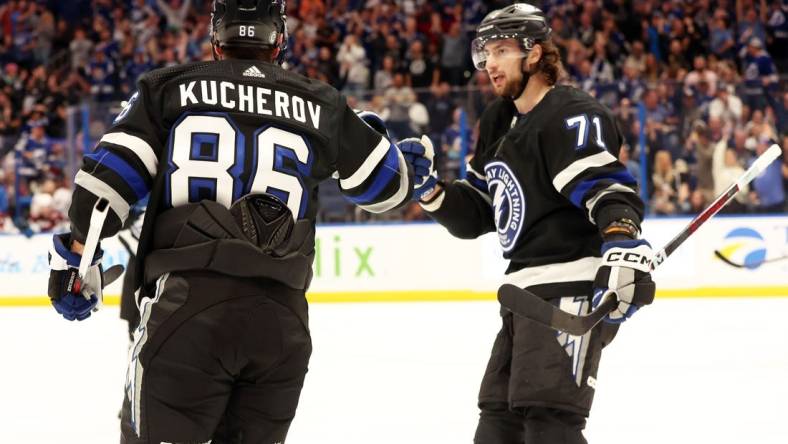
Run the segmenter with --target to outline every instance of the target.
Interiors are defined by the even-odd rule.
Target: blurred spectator
[[[75,69],[83,69],[87,67],[94,45],[92,41],[88,39],[85,30],[79,27],[75,32],[72,40],[69,46],[71,57],[71,66]]]
[[[375,73],[373,85],[373,89],[377,92],[383,92],[391,86],[393,82],[395,63],[394,58],[390,56],[384,56],[382,64],[382,68]]]
[[[439,78],[439,73],[435,68],[431,60],[427,59],[424,53],[423,43],[418,40],[414,40],[411,44],[406,56],[405,67],[409,75],[410,85],[417,90],[422,102],[429,94],[428,87],[436,84]]]
[[[710,28],[711,32],[710,37],[710,49],[715,56],[720,59],[729,59],[733,58],[733,52],[735,45],[735,43],[732,30],[728,27],[724,14],[715,14],[716,16]]]
[[[709,117],[720,118],[727,121],[739,122],[742,116],[742,108],[743,104],[740,98],[735,95],[735,91],[733,85],[724,84],[720,84],[716,92],[716,96],[709,105]]]
[[[675,170],[670,152],[662,150],[656,153],[654,161],[654,172],[652,178],[654,192],[652,198],[652,211],[657,214],[666,215],[675,214],[678,210],[680,205],[679,194],[683,184],[681,182],[679,173]]]
[[[395,139],[400,140],[409,137],[416,136],[410,126],[409,109],[416,101],[416,95],[412,88],[406,85],[403,73],[396,73],[393,78],[392,85],[387,88],[384,96],[388,105],[388,111],[385,118],[390,132]]]
[[[751,190],[750,199],[755,207],[756,212],[763,213],[780,213],[784,211],[786,198],[785,191],[783,185],[783,166],[781,162],[771,162],[764,172],[753,180]],[[763,138],[757,143],[756,155],[759,156],[765,152],[773,142],[767,138]]]
[[[619,161],[626,167],[628,172],[635,178],[639,184],[641,180],[641,169],[640,165],[636,160],[631,157],[631,152],[632,150],[630,146],[626,144],[623,144],[619,152]]]
[[[788,70],[788,4],[784,1],[770,1],[767,13],[766,27],[768,32],[767,41],[767,48],[774,58],[781,72]],[[764,4],[766,0],[761,0],[761,7],[765,8]]]
[[[736,0],[736,16],[738,19],[737,33],[738,37],[738,44],[743,47],[756,38],[759,42],[766,42],[766,36],[765,23],[767,19],[766,1],[761,2],[760,14],[751,2],[745,9],[744,0]]]
[[[452,85],[462,85],[464,82],[464,75],[466,68],[466,62],[468,58],[469,48],[469,43],[465,36],[461,31],[460,23],[454,23],[447,34],[443,38],[442,42],[443,48],[440,62],[441,66],[442,77]]]
[[[736,153],[733,149],[728,149],[726,141],[721,141],[716,145],[713,157],[713,178],[715,187],[714,196],[720,195],[744,173],[744,169],[739,162]],[[735,195],[735,198],[721,211],[725,213],[740,213],[746,210],[746,206],[748,197],[747,192],[747,186]]]
[[[181,29],[188,14],[191,6],[191,0],[156,0],[156,4],[161,12],[166,16],[168,29],[169,28],[176,31]]]
[[[451,125],[446,128],[443,132],[440,139],[441,152],[443,159],[442,165],[443,169],[439,173],[441,177],[445,177],[449,180],[459,178],[460,165],[465,161],[462,157],[462,142],[460,124],[462,109],[458,108],[453,111]]]
[[[58,188],[53,180],[46,180],[36,192],[33,196],[30,208],[30,228],[35,232],[39,232],[58,231],[68,229],[66,215],[56,208],[55,198],[54,195],[58,192]]]
[[[743,62],[744,81],[743,96],[743,102],[753,110],[762,110],[767,104],[765,96],[774,93],[778,85],[778,77],[776,69],[772,60],[768,53],[763,49],[763,41],[758,38],[753,38],[748,41]]]
[[[450,94],[451,88],[447,82],[442,82],[431,89],[432,93],[427,101],[427,107],[430,117],[430,128],[429,135],[432,140],[439,141],[449,125],[451,125],[453,117],[452,112],[455,106]]]
[[[357,95],[368,86],[369,78],[369,71],[366,65],[366,53],[364,49],[357,40],[355,35],[350,34],[345,37],[343,44],[340,47],[337,56],[337,61],[339,64],[339,73],[340,77],[345,79],[345,88],[351,94]],[[326,47],[320,50],[325,50],[328,57],[331,53]]]
[[[696,55],[693,61],[693,70],[688,73],[684,80],[684,84],[685,86],[697,89],[700,82],[705,81],[708,86],[707,93],[710,97],[716,94],[717,88],[717,74],[712,70],[707,68],[706,59],[703,55]]]
[[[696,178],[695,192],[699,193],[704,202],[710,202],[714,199],[715,186],[713,170],[713,157],[715,148],[715,144],[712,142],[709,128],[702,122],[697,122],[687,142],[688,146],[690,147],[689,151],[693,152],[696,161],[696,165],[694,173]]]

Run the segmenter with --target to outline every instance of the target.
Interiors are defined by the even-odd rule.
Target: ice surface
[[[788,443],[788,432],[784,426],[788,396],[788,298],[758,299],[706,299],[658,300],[625,324],[613,344],[605,350],[597,384],[598,393],[586,435],[591,443],[693,443],[697,442],[769,444]],[[471,443],[477,416],[474,398],[499,324],[497,303],[489,302],[458,303],[360,304],[313,304],[310,311],[314,351],[301,403],[287,442],[291,444],[360,444]],[[122,397],[127,341],[124,324],[117,319],[117,308],[108,308],[84,323],[68,323],[48,308],[7,308],[0,311],[0,443],[49,444],[55,443],[104,444],[118,442],[118,411]]]

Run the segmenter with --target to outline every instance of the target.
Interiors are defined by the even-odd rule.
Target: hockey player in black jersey
[[[413,172],[396,146],[356,115],[336,89],[280,68],[286,38],[285,3],[281,0],[214,0],[211,35],[217,61],[196,63],[149,72],[139,80],[137,93],[85,161],[75,180],[76,187],[70,212],[72,232],[53,237],[49,293],[56,310],[69,319],[86,319],[101,298],[100,239],[116,234],[135,203],[150,195],[137,250],[137,285],[142,287],[139,303],[141,318],[130,353],[121,427],[123,443],[283,443],[296,409],[311,352],[305,293],[311,278],[319,182],[336,177],[346,198],[370,212],[383,212],[400,206],[411,199]],[[375,115],[366,115],[367,122],[377,124]]]
[[[559,333],[503,311],[503,325],[495,341],[479,395],[480,418],[475,438],[475,444],[573,444],[586,442],[582,432],[591,406],[601,349],[614,338],[618,324],[653,299],[654,285],[649,276],[650,245],[638,238],[644,209],[636,191],[636,182],[617,158],[622,139],[611,112],[581,90],[555,84],[562,69],[557,49],[549,39],[550,31],[542,11],[528,4],[516,4],[490,13],[480,25],[471,49],[476,67],[487,71],[498,97],[481,116],[479,143],[467,169],[468,179],[442,184],[433,170],[424,168],[432,154],[429,144],[407,142],[400,147],[416,166],[416,183],[431,184],[415,191],[427,213],[459,238],[474,238],[488,232],[497,232],[505,259],[510,260],[504,281],[525,288],[574,314],[584,314],[610,292],[618,296],[619,306],[603,323],[582,337]]]

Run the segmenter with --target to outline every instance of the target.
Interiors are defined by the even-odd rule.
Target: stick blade
[[[103,272],[103,288],[109,285],[119,278],[122,274],[124,270],[123,265],[118,264],[109,268]]]
[[[498,290],[498,299],[502,306],[515,314],[528,319],[544,326],[578,336],[582,336],[590,330],[615,307],[616,301],[608,298],[593,312],[586,316],[578,316],[562,311],[556,306],[529,291],[510,284],[505,284]]]

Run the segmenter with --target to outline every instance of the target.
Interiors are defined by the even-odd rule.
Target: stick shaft
[[[705,209],[698,215],[680,232],[656,254],[652,263],[652,270],[663,263],[684,241],[709,219],[715,215],[734,198],[736,194],[747,186],[750,182],[764,171],[780,154],[780,147],[774,144],[755,160],[747,171],[732,184]]]

